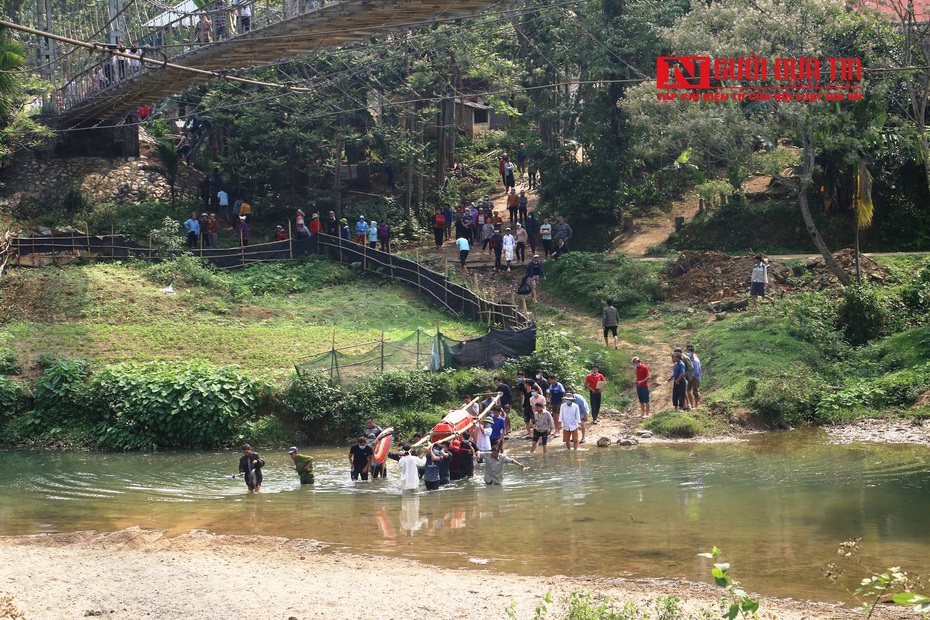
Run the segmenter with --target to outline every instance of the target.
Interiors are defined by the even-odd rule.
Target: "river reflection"
[[[90,529],[113,530],[135,525],[179,534],[196,528],[223,534],[253,534],[315,539],[352,551],[404,556],[446,566],[467,567],[469,558],[487,560],[491,568],[526,574],[547,574],[661,577],[707,580],[709,563],[695,554],[716,545],[725,551],[737,578],[761,593],[838,600],[843,594],[819,575],[823,566],[835,560],[838,543],[861,535],[866,563],[876,569],[900,565],[915,573],[930,575],[930,450],[915,446],[827,445],[821,432],[807,431],[753,437],[741,444],[675,445],[529,455],[523,442],[513,442],[511,453],[531,468],[525,472],[508,465],[504,487],[484,487],[479,466],[476,481],[459,481],[437,492],[401,493],[396,464],[389,462],[388,480],[351,483],[344,450],[317,450],[316,486],[301,488],[285,454],[266,453],[264,494],[247,495],[243,481],[224,478],[235,471],[238,453],[101,454],[0,453],[0,534],[17,534]]]

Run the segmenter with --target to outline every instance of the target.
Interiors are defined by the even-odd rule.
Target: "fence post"
[[[240,254],[241,258],[241,266],[245,267],[245,253],[244,238],[240,227],[239,235],[240,233],[240,244],[241,250]]]
[[[420,274],[420,263],[419,252],[417,249],[416,253],[416,257],[415,266],[416,264],[417,287],[418,293],[422,293],[421,279]]]
[[[110,257],[114,259],[115,251],[114,229],[114,228],[112,224],[111,225],[111,235],[110,233],[111,240],[111,253]]]
[[[341,236],[341,230],[338,239],[339,261],[341,264],[343,261],[342,242],[343,240]]]
[[[389,253],[389,269],[390,277],[393,281],[394,277],[393,255],[394,254],[390,253]]]
[[[364,270],[367,270],[367,251],[368,249],[367,242],[361,243],[362,249],[362,259],[363,257],[362,265]]]
[[[419,363],[420,355],[420,335],[421,329],[417,326],[417,334],[416,357],[416,364],[415,368],[418,372],[420,369]]]
[[[447,308],[449,307],[448,300],[448,285],[449,281],[448,270],[448,259],[444,259],[443,285],[444,293],[444,303]]]
[[[382,375],[384,371],[384,352],[385,348],[384,331],[384,326],[382,326],[381,335],[381,346],[380,367],[380,371]]]
[[[291,222],[288,218],[288,231],[289,251],[289,255],[292,260],[294,258],[293,247],[293,236]]]

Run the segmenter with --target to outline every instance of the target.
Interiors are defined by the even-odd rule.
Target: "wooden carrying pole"
[[[446,441],[453,437],[458,437],[464,432],[469,430],[478,423],[484,420],[490,413],[494,405],[496,405],[502,396],[502,393],[496,393],[487,407],[467,426],[459,431],[455,431],[448,437],[441,441]],[[411,446],[412,449],[428,444],[432,445],[439,442],[431,442],[429,434]],[[480,398],[475,397],[464,408],[472,407],[476,402],[480,402]]]

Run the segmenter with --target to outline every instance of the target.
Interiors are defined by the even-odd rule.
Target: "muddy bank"
[[[872,442],[898,444],[917,444],[930,446],[930,420],[910,420],[868,419],[845,424],[821,427],[830,437],[832,443]]]
[[[151,616],[162,620],[215,619],[237,617],[260,620],[321,618],[353,620],[362,616],[392,619],[415,616],[474,619],[507,618],[505,609],[515,602],[517,618],[533,618],[536,605],[548,591],[557,602],[551,609],[564,607],[559,601],[573,591],[584,591],[619,602],[633,601],[650,609],[657,598],[672,595],[683,598],[691,609],[714,606],[719,592],[711,585],[661,580],[630,580],[572,576],[526,577],[490,572],[462,559],[463,569],[436,568],[408,560],[344,554],[315,541],[267,537],[216,536],[197,531],[170,539],[161,532],[131,528],[106,535],[92,532],[0,538],[0,594],[10,595],[29,620],[52,620],[91,617],[134,620]],[[783,619],[854,619],[862,616],[836,605],[785,600],[763,599],[761,609]],[[881,618],[903,617],[908,613],[901,609],[887,609]]]

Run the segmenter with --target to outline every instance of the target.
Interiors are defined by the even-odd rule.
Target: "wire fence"
[[[431,270],[414,261],[323,233],[314,234],[308,239],[295,239],[229,248],[214,249],[201,247],[190,250],[166,251],[136,243],[124,235],[90,235],[77,232],[63,232],[51,236],[11,237],[6,252],[10,265],[39,266],[71,263],[76,260],[125,259],[142,259],[154,261],[188,252],[200,257],[219,268],[236,268],[257,263],[287,261],[314,254],[324,255],[337,262],[358,266],[365,270],[382,275],[412,288],[423,297],[458,316],[510,331],[520,330],[532,324],[526,313],[518,309],[515,296],[510,303],[489,301],[471,289],[453,282],[445,275]]]

